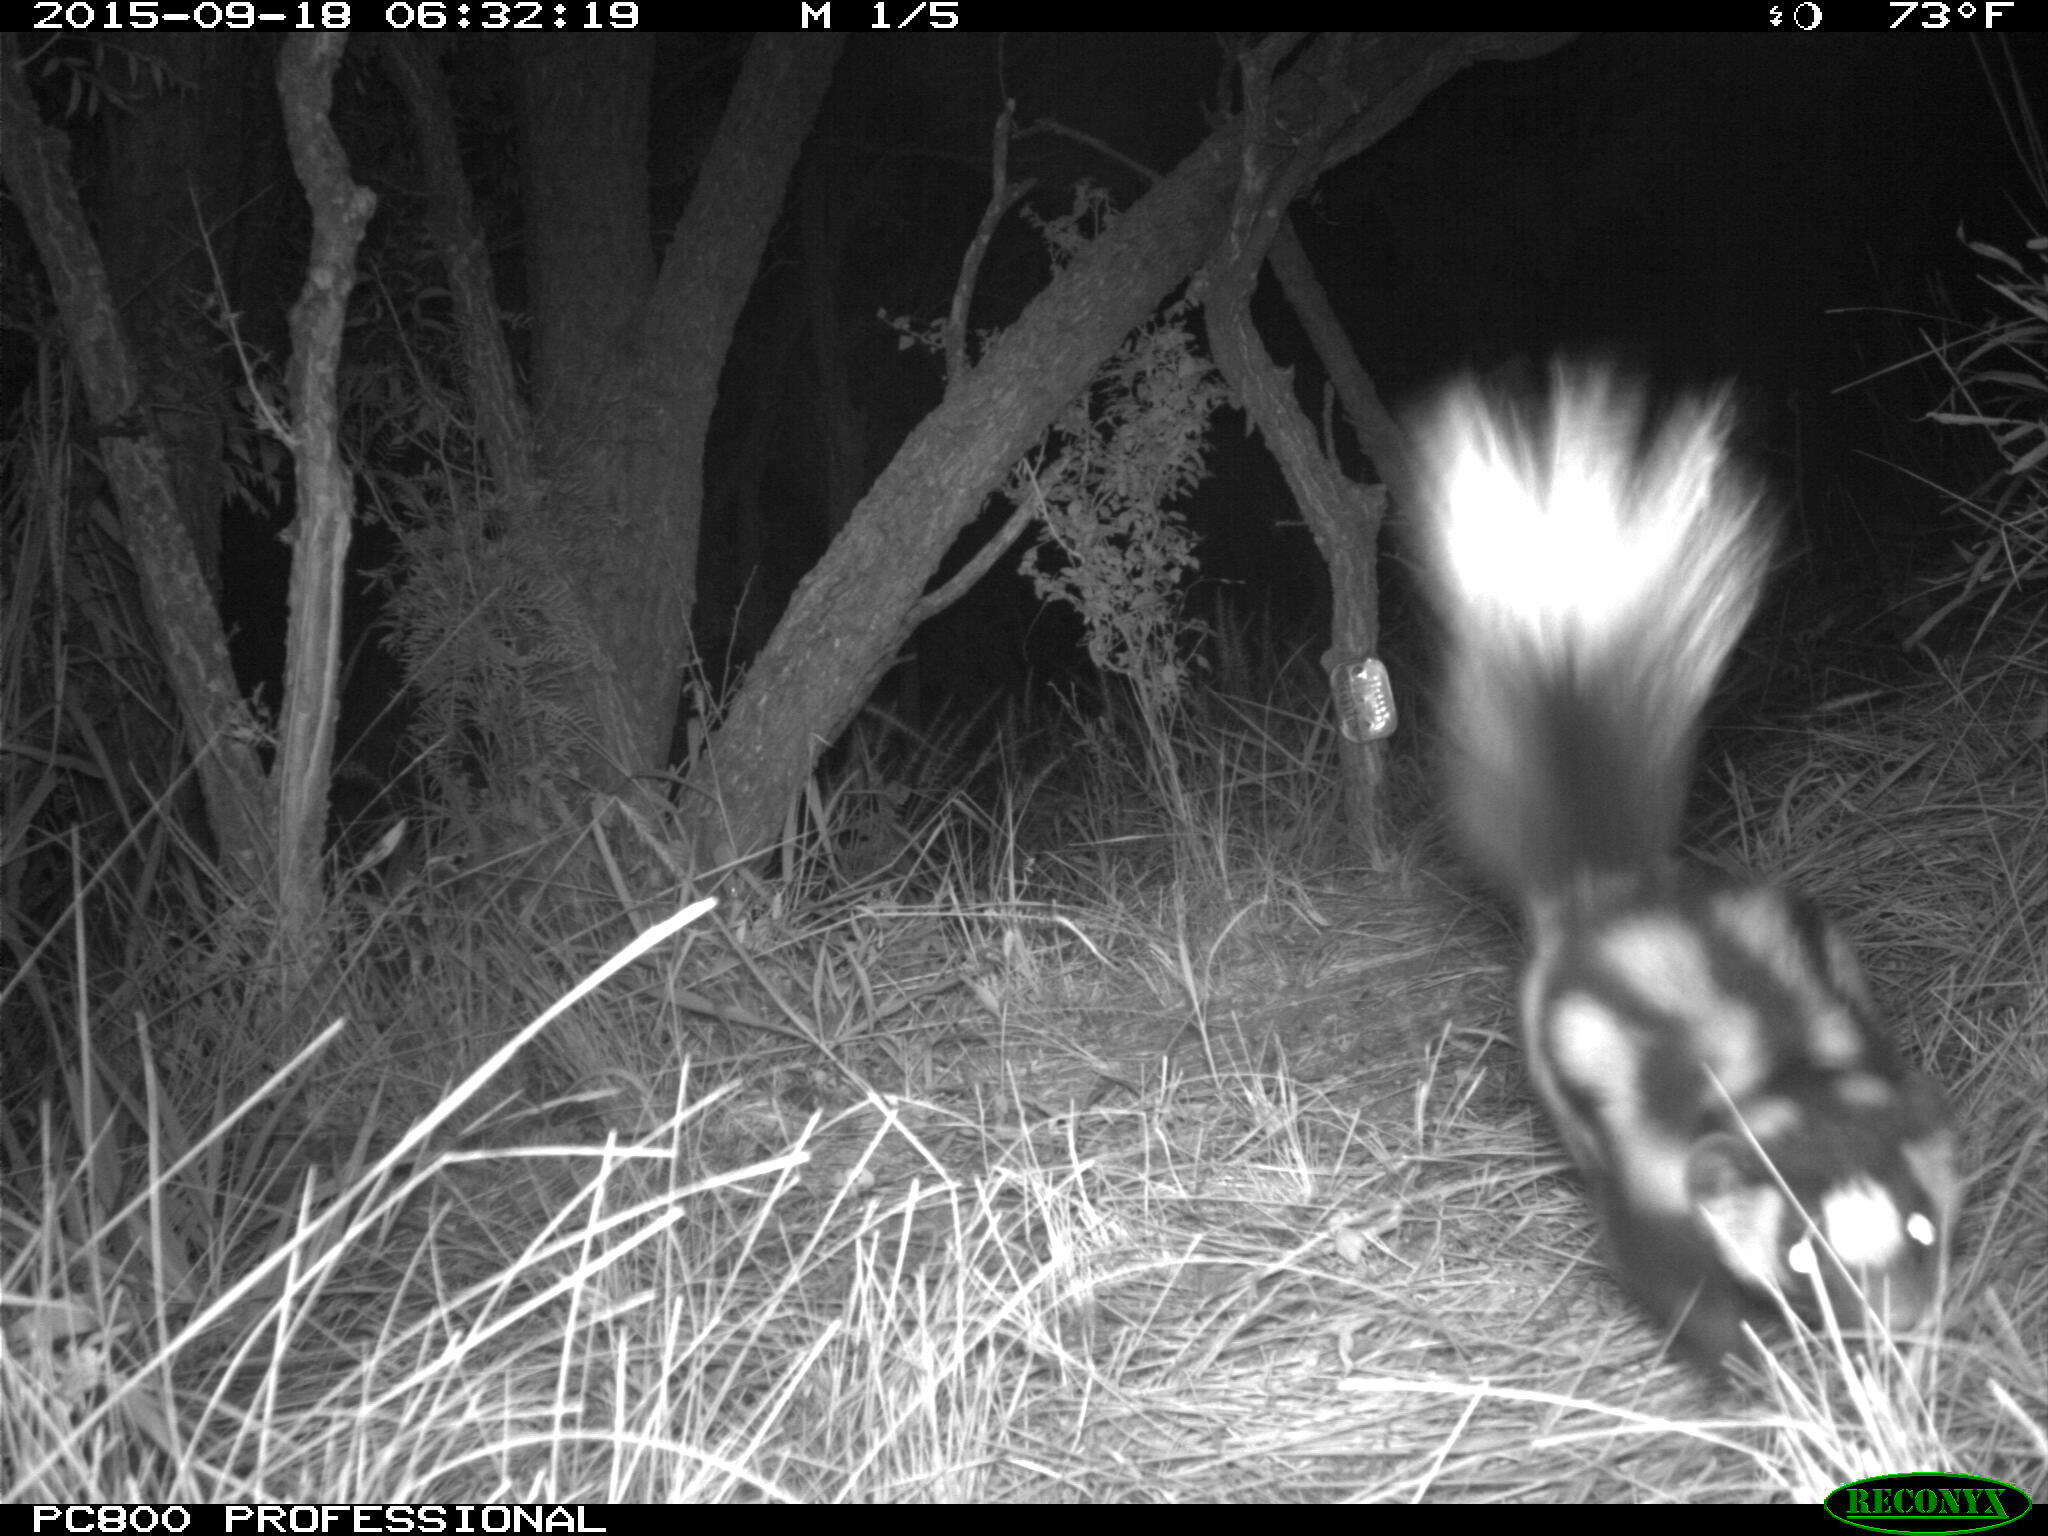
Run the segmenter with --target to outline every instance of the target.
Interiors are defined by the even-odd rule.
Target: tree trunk
[[[1203,257],[1222,232],[1234,178],[1235,126],[1222,129],[1125,214],[1042,293],[974,368],[954,380],[943,403],[914,430],[816,567],[807,575],[692,778],[689,814],[703,819],[704,846],[721,861],[754,853],[767,844],[822,748],[841,732],[907,639],[906,622],[947,550],[1012,466],[1111,351]]]
[[[353,531],[353,475],[341,452],[337,380],[357,251],[377,200],[354,181],[329,119],[334,77],[346,39],[330,33],[289,37],[279,56],[278,83],[293,164],[313,216],[305,284],[291,312],[292,349],[288,367],[289,435],[297,477],[286,657],[287,670],[275,768],[280,912],[298,982],[309,978],[317,956],[307,944],[324,901],[321,866],[339,699],[342,604],[347,552]]]
[[[269,424],[288,435],[300,474],[291,620],[278,762],[266,776],[254,747],[263,732],[236,688],[220,618],[192,537],[175,504],[169,455],[141,411],[137,370],[114,306],[108,280],[67,171],[68,146],[62,135],[42,125],[19,74],[11,44],[0,39],[0,165],[38,248],[82,380],[151,623],[175,689],[224,868],[237,889],[276,900],[287,958],[301,979],[311,958],[303,943],[321,898],[320,860],[334,725],[341,585],[348,530],[349,477],[335,439],[334,379],[356,246],[374,201],[348,182],[345,162],[325,118],[344,38],[295,39],[280,55],[279,84],[295,165],[314,205],[314,241],[305,293],[293,312],[292,422]]]
[[[1270,257],[1281,286],[1328,375],[1354,433],[1381,479],[1378,486],[1358,487],[1344,477],[1333,457],[1318,455],[1322,468],[1303,474],[1324,486],[1328,494],[1303,501],[1304,513],[1328,568],[1332,595],[1331,641],[1322,659],[1324,677],[1334,689],[1347,687],[1343,676],[1361,663],[1379,660],[1378,539],[1389,501],[1402,508],[1413,507],[1412,451],[1405,432],[1386,409],[1309,264],[1290,220],[1280,226]],[[1384,855],[1380,795],[1386,767],[1384,740],[1356,740],[1347,732],[1338,735],[1338,752],[1347,826],[1353,847],[1376,860]],[[1346,707],[1341,697],[1335,703],[1341,719]]]
[[[239,889],[259,891],[274,869],[274,821],[268,813],[265,775],[254,746],[261,732],[239,695],[210,585],[174,496],[172,466],[161,440],[141,421],[138,372],[114,307],[110,286],[67,169],[71,149],[63,134],[43,125],[29,96],[12,43],[0,37],[0,171],[19,207],[42,262],[101,443],[125,542],[140,578],[144,602],[179,704],[221,861]]]
[[[275,115],[275,88],[267,70],[276,50],[229,33],[136,32],[104,65],[123,91],[123,110],[100,112],[74,151],[82,195],[137,371],[138,408],[166,456],[172,495],[213,603],[220,602],[221,505],[230,488],[223,455],[235,417],[229,361],[220,345],[215,289],[229,286],[247,210],[264,186],[251,172]],[[73,707],[85,710],[110,757],[134,773],[134,787],[195,833],[207,823],[199,782],[188,774],[178,704],[147,617],[142,577],[110,520],[75,516],[64,536],[66,608],[74,615],[64,643],[85,645],[101,665],[70,671],[64,688]],[[93,485],[82,454],[69,466],[75,487]],[[74,491],[73,509],[90,507],[88,492]]]
[[[843,46],[837,35],[767,34],[755,37],[658,277],[645,279],[653,258],[647,232],[645,46],[640,38],[585,40],[520,51],[535,310],[540,319],[538,391],[550,445],[550,493],[514,529],[529,561],[568,576],[593,658],[571,685],[595,714],[598,739],[579,762],[596,784],[612,789],[662,766],[672,737],[689,636],[701,523],[704,446],[725,357],[803,143]]]
[[[454,114],[441,68],[442,47],[419,33],[386,37],[380,57],[406,98],[428,190],[428,223],[446,267],[458,322],[466,395],[472,407],[497,491],[512,506],[530,506],[537,492],[532,446],[532,424],[508,350],[482,223],[461,167]]]
[[[209,589],[220,599],[220,507],[227,490],[223,453],[240,373],[229,374],[214,319],[216,289],[235,268],[241,208],[258,190],[249,174],[255,146],[274,142],[275,84],[267,69],[276,51],[230,34],[157,31],[129,38],[131,82],[124,110],[102,113],[107,174],[87,187],[115,304],[134,347],[144,410],[169,459],[175,496]]]

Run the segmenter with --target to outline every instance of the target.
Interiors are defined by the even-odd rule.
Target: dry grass
[[[1324,738],[1281,713],[1219,708],[1180,741],[1182,802],[1146,797],[1142,736],[1101,725],[1006,813],[869,784],[903,818],[896,862],[849,878],[849,848],[874,862],[857,763],[813,818],[781,876],[567,995],[601,955],[596,893],[549,903],[476,875],[353,900],[353,955],[312,1010],[221,964],[229,922],[163,951],[110,1009],[57,968],[34,997],[71,1008],[39,1113],[15,1096],[0,1217],[0,1491],[15,1500],[611,1500],[1812,1499],[1850,1476],[1929,1465],[2048,1483],[2048,1204],[2039,1192],[2048,846],[2036,764],[1992,749],[2016,723],[1957,684],[1885,714],[1844,715],[1739,782],[1751,857],[1832,844],[1849,854],[1799,871],[1855,923],[1911,1033],[1957,1090],[1976,1174],[1941,1344],[1865,1361],[1815,1339],[1785,1343],[1776,1380],[1721,1398],[1668,1363],[1601,1273],[1584,1200],[1529,1111],[1503,991],[1513,943],[1499,923],[1410,867],[1370,874],[1305,857],[1331,818]],[[1902,721],[1926,732],[1929,750],[1899,750]]]

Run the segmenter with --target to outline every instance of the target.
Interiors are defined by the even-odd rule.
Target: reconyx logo
[[[2023,1518],[2034,1506],[2029,1494],[2009,1484],[1968,1474],[1917,1473],[1887,1475],[1863,1479],[1837,1488],[1824,1500],[1824,1507],[1841,1522],[1870,1532],[1953,1535],[1995,1529]]]

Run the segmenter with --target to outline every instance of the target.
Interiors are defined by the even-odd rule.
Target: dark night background
[[[1572,356],[1609,358],[1670,384],[1737,381],[1748,438],[1820,580],[1803,595],[1856,613],[1865,642],[1905,632],[1913,583],[1951,546],[1942,491],[1913,472],[1953,461],[1964,445],[1916,422],[1944,388],[1938,372],[1914,361],[1945,297],[1965,317],[1983,308],[1982,267],[1958,233],[2016,250],[2028,234],[2026,178],[1986,77],[2007,86],[2005,55],[1962,36],[1589,34],[1533,62],[1480,65],[1451,80],[1385,140],[1321,181],[1295,215],[1309,254],[1384,396],[1397,409],[1449,373]],[[987,190],[989,123],[1007,92],[1025,125],[1051,118],[1117,152],[1100,153],[1059,134],[1028,135],[1012,149],[1011,176],[1038,178],[1031,207],[1063,213],[1077,178],[1105,185],[1126,206],[1144,187],[1132,164],[1163,172],[1199,140],[1224,64],[1209,36],[1057,35],[854,38],[797,175],[826,177],[845,253],[837,281],[840,339],[860,386],[871,475],[938,397],[938,368],[878,317],[942,315]],[[801,254],[786,214],[727,363],[708,461],[698,640],[708,656],[746,658],[828,538],[808,347],[787,340]],[[1225,413],[1208,482],[1188,509],[1203,542],[1198,614],[1219,590],[1241,611],[1278,614],[1284,637],[1312,649],[1327,604],[1320,567],[1267,454]],[[1008,559],[959,607],[927,626],[916,644],[927,711],[1086,672],[1074,620],[1039,605]],[[677,167],[713,124],[738,58],[738,44],[670,38],[656,108],[653,232],[663,238],[691,185]],[[228,530],[229,606],[245,678],[274,691],[286,550],[246,516]],[[520,306],[510,150],[487,47],[458,106],[475,126],[467,168],[497,229],[502,300]],[[1004,325],[1048,277],[1042,241],[1013,216],[998,235],[977,291],[976,325]],[[390,701],[396,671],[359,631],[374,605],[359,600],[344,741],[374,757],[362,734]],[[371,185],[398,112],[371,77],[338,97],[337,123]],[[1281,305],[1260,303],[1268,344],[1317,411],[1317,369]],[[767,416],[775,449],[766,475],[742,488],[728,475]],[[2012,59],[2029,86],[2040,77],[2041,40],[2019,36]],[[404,187],[387,187],[372,243],[405,218]],[[357,566],[373,569],[390,551],[371,526],[357,544]],[[1389,592],[1390,646],[1399,652],[1402,599],[1397,576]],[[291,273],[249,273],[249,292],[277,292]]]

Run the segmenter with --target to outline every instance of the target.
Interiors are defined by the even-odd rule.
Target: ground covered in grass
[[[282,992],[251,915],[104,872],[46,967],[6,982],[10,1050],[0,1215],[0,1491],[14,1501],[1816,1499],[1840,1481],[1887,1470],[1948,1467],[2048,1487],[2048,1202],[2039,1176],[2048,1070],[2048,840],[2035,673],[1990,666],[1802,719],[1724,759],[1702,851],[1798,880],[1842,918],[1869,962],[1909,1051],[1940,1074],[1958,1103],[1972,1180],[1940,1332],[1864,1354],[1823,1338],[1780,1336],[1769,1375],[1720,1392],[1668,1362],[1602,1271],[1586,1199],[1533,1110],[1512,1030],[1508,923],[1464,892],[1397,757],[1383,826],[1361,844],[1339,828],[1329,734],[1307,710],[1199,700],[1164,738],[1131,720],[1067,721],[968,758],[957,747],[848,758],[776,865],[724,881],[715,908],[645,894],[614,829],[599,820],[553,877],[438,846],[389,883],[357,882],[336,901],[332,958],[310,987]]]

